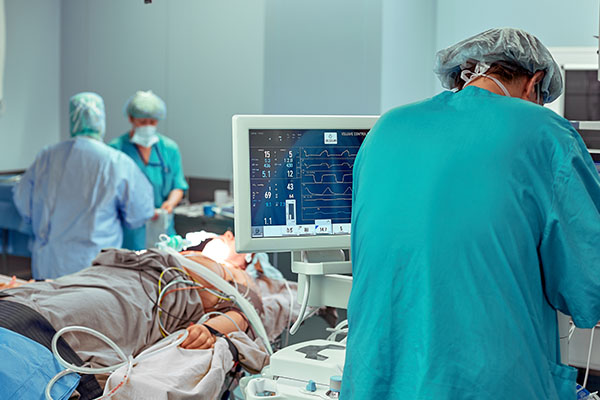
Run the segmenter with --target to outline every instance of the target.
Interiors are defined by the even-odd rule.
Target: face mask
[[[498,87],[503,91],[504,95],[508,97],[512,97],[504,85],[497,79],[484,73],[491,67],[484,63],[478,63],[475,68],[474,72],[467,70],[463,70],[461,73],[461,77],[465,82],[463,88],[469,84],[473,80],[477,77],[483,76],[495,82]],[[539,83],[536,87],[536,104],[543,105],[543,103],[541,100],[541,89]]]
[[[150,147],[154,144],[158,142],[158,137],[156,133],[156,126],[150,125],[146,125],[135,128],[134,135],[130,138],[131,142],[135,143],[143,147]]]
[[[202,252],[206,256],[217,262],[221,263],[228,259],[230,255],[230,247],[224,242],[220,239],[216,238],[207,243]]]
[[[486,77],[494,81],[503,92],[506,97],[512,97],[504,85],[500,81],[493,77],[484,73],[491,67],[484,63],[478,63],[475,68],[474,72],[467,70],[463,70],[461,73],[461,77],[465,82],[463,88],[476,78],[481,76]]]

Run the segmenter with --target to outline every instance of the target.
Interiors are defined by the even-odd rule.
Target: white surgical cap
[[[82,92],[71,97],[69,101],[69,109],[70,131],[71,136],[85,135],[94,137],[101,140],[105,133],[105,111],[103,99],[98,94],[91,92]]]
[[[480,62],[490,65],[496,62],[505,62],[517,65],[532,73],[539,71],[546,71],[540,87],[543,97],[544,103],[552,102],[562,93],[563,85],[560,69],[548,50],[536,37],[520,29],[510,28],[496,28],[481,33],[440,51],[436,55],[434,71],[438,76],[443,86],[448,89],[454,89],[457,75],[458,77],[462,70],[470,68]]]
[[[138,91],[128,100],[125,106],[125,115],[135,118],[148,118],[158,120],[163,120],[166,116],[166,106],[165,102],[151,91]]]

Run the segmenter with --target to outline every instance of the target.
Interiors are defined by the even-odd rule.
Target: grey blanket
[[[126,354],[137,354],[162,338],[156,319],[158,315],[153,303],[157,300],[157,284],[160,274],[166,267],[179,265],[171,256],[154,250],[141,254],[125,250],[108,249],[102,251],[94,261],[92,266],[77,273],[65,276],[50,282],[37,282],[4,291],[11,295],[10,301],[19,302],[32,308],[45,317],[57,331],[65,326],[82,325],[103,333],[113,340]],[[162,306],[172,317],[163,313],[161,318],[167,330],[173,332],[199,320],[204,312],[198,291],[186,290],[172,293],[165,297]],[[122,361],[107,345],[92,336],[82,333],[67,333],[63,337],[84,362],[90,362],[92,366],[114,365]],[[177,272],[169,270],[162,279],[172,279]]]

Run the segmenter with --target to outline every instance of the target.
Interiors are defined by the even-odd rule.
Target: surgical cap
[[[166,118],[166,106],[165,102],[151,91],[138,91],[128,100],[125,106],[125,115],[135,118],[149,118],[159,120]]]
[[[490,65],[495,62],[507,62],[519,66],[532,73],[542,70],[545,74],[541,84],[541,90],[544,102],[548,103],[553,101],[562,93],[563,85],[560,68],[546,47],[534,36],[522,30],[513,28],[496,28],[481,33],[440,51],[436,55],[434,71],[438,76],[443,86],[448,89],[454,89],[457,75],[458,77],[462,70],[470,68],[480,62]]]
[[[72,137],[79,135],[91,136],[100,139],[105,135],[105,111],[103,99],[98,94],[90,92],[82,92],[71,97],[69,101],[70,134]]]

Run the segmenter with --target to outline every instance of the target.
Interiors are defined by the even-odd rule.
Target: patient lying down
[[[243,335],[246,345],[239,346],[241,359],[245,361],[250,370],[260,370],[268,361],[267,355],[261,348],[246,317],[234,303],[193,272],[180,265],[175,257],[156,249],[140,252],[115,249],[102,250],[89,268],[53,281],[28,283],[20,287],[0,291],[0,325],[29,337],[27,329],[34,329],[31,323],[3,317],[2,310],[10,310],[10,315],[15,316],[15,307],[33,311],[57,330],[67,326],[82,325],[106,334],[127,354],[136,355],[170,333],[186,327],[189,334],[181,346],[184,350],[207,349],[215,346],[218,334]],[[271,282],[263,277],[256,281],[238,265],[228,262],[217,263],[198,252],[186,252],[186,257],[211,270],[233,285],[255,307],[263,322],[270,338],[277,337],[285,326],[290,300],[283,283]],[[122,360],[103,343],[91,336],[77,333],[67,333],[63,337],[82,362],[94,367],[118,364]],[[173,282],[178,279],[196,282],[199,286]],[[197,323],[204,317],[210,316],[204,323]],[[268,304],[263,304],[263,299],[269,299]],[[244,355],[244,348],[251,354]]]

